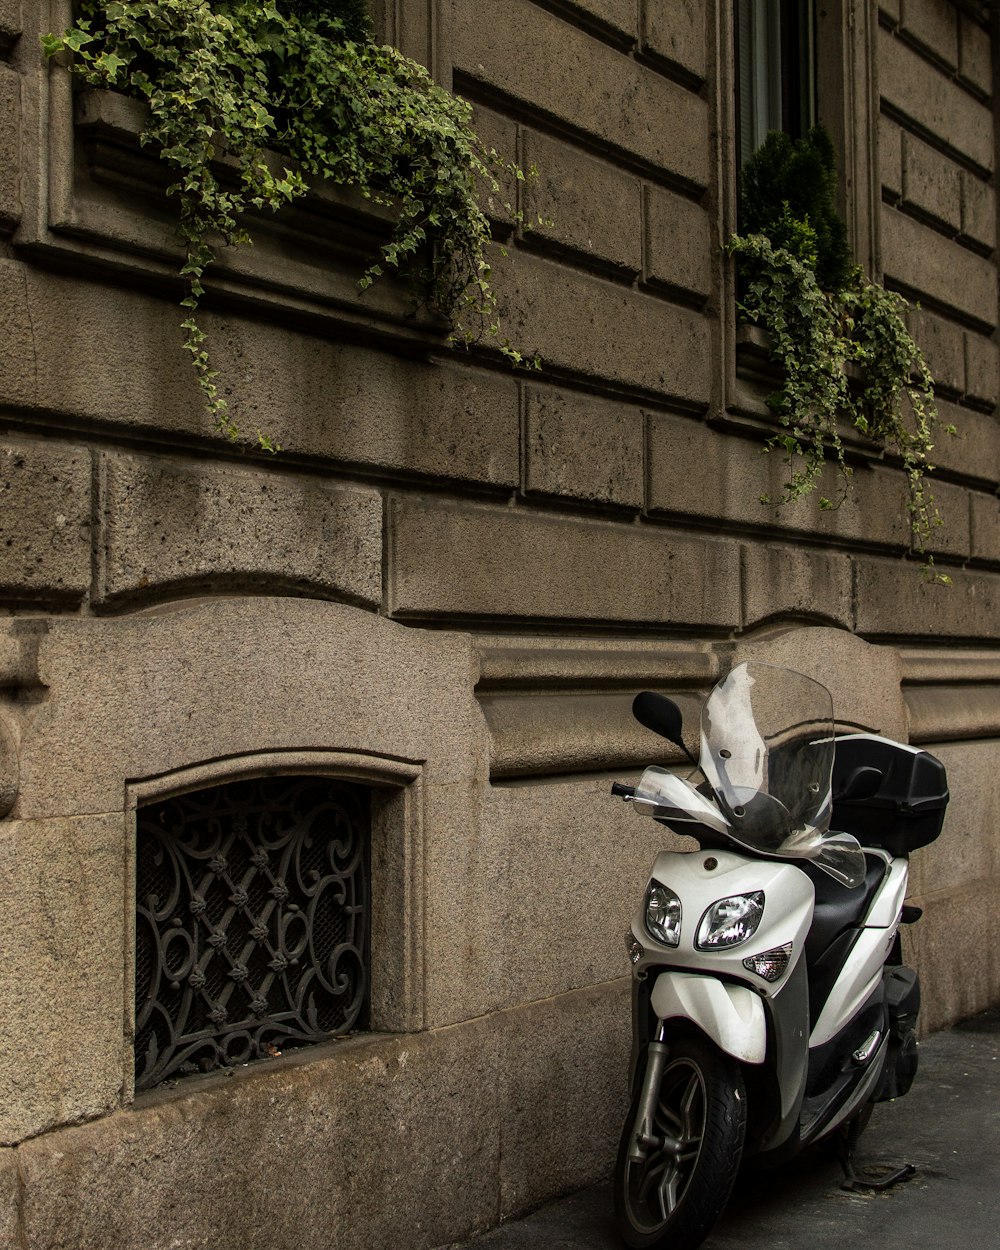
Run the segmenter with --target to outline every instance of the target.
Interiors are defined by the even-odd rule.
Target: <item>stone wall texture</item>
[[[996,152],[1000,18],[992,6],[961,0],[848,0],[823,8],[819,112],[841,150],[843,202],[857,256],[912,303],[911,326],[935,374],[941,416],[960,432],[939,441],[934,492],[945,521],[931,548],[950,586],[924,581],[910,547],[902,466],[859,441],[848,444],[853,488],[838,509],[775,505],[786,471],[761,445],[774,430],[760,345],[735,326],[735,275],[720,246],[737,224],[732,4],[702,0],[377,0],[380,31],[472,103],[480,135],[539,174],[508,189],[532,231],[495,206],[496,282],[507,332],[541,367],[516,371],[486,345],[460,350],[390,282],[361,297],[356,285],[382,224],[322,188],[285,228],[261,221],[254,248],[224,253],[212,269],[202,318],[239,439],[214,432],[180,343],[176,240],[154,153],[138,145],[134,110],[113,95],[75,92],[64,67],[43,63],[38,38],[70,18],[70,0],[0,0],[0,901],[7,919],[0,986],[0,1241],[14,1250],[282,1246],[292,1225],[301,1245],[439,1247],[609,1172],[627,1096],[628,986],[621,938],[667,833],[609,799],[609,780],[679,756],[633,723],[629,702],[644,687],[672,692],[689,718],[729,664],[752,656],[803,669],[832,688],[842,724],[910,738],[946,761],[953,799],[942,839],[915,855],[911,894],[926,912],[906,940],[923,980],[925,1029],[1000,1003],[994,924],[1000,802],[1000,368]],[[374,787],[372,1031],[238,1071],[134,1096],[133,1056],[135,807],[200,785],[299,768],[352,778]],[[258,430],[282,446],[277,456],[259,450]]]

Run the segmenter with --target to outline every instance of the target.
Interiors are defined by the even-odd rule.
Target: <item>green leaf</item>
[[[83,47],[89,43],[94,42],[94,37],[85,30],[79,27],[66,32],[63,38],[63,43],[65,47],[74,52],[79,52]]]

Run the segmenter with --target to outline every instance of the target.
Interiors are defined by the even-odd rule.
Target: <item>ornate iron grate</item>
[[[276,1053],[286,1047],[316,1042],[367,1024],[369,902],[370,791],[362,785],[311,777],[270,777],[214,787],[141,808],[137,820],[137,881],[135,1089],[149,1088],[171,1076],[244,1063]]]

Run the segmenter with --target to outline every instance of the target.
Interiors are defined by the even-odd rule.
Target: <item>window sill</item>
[[[782,370],[771,358],[771,335],[758,324],[738,323],[736,327],[735,344],[736,376],[735,411],[777,429],[779,425],[767,403],[767,397],[781,386]],[[844,446],[869,458],[880,459],[883,451],[877,443],[861,434],[852,424],[845,420],[839,422],[839,432]],[[855,363],[849,362],[843,367],[851,389],[859,392],[865,384],[864,371]]]
[[[177,296],[181,289],[178,273],[184,255],[176,231],[176,203],[163,194],[173,178],[152,147],[139,143],[147,112],[142,103],[110,91],[73,91],[65,73],[58,70],[53,93],[53,124],[49,155],[52,192],[46,224],[20,241],[25,250],[106,274],[110,264],[120,273],[131,273],[147,287]],[[266,212],[248,214],[254,246],[221,249],[206,278],[207,299],[268,310],[278,319],[281,314],[349,324],[354,333],[423,352],[441,345],[447,328],[444,320],[422,310],[415,316],[413,299],[403,280],[382,278],[362,294],[358,282],[391,233],[392,211],[372,204],[355,191],[328,184],[311,188],[307,195],[278,214]],[[277,168],[283,168],[283,157],[269,153]],[[219,174],[225,179],[227,163],[222,159]]]

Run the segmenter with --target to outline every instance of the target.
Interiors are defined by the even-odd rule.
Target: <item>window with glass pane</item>
[[[770,130],[783,130],[795,137],[801,137],[816,121],[815,80],[815,21],[813,5],[799,0],[736,0],[736,38],[740,168],[761,144]]]

